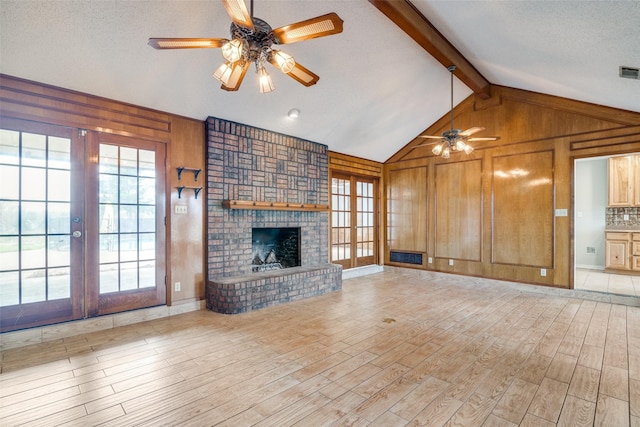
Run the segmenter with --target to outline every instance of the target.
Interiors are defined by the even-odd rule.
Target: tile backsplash
[[[607,226],[633,226],[640,225],[640,207],[607,207],[606,210],[606,218]],[[628,215],[628,219],[625,219],[625,215]]]

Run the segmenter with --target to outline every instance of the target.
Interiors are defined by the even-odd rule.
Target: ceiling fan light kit
[[[468,155],[472,153],[474,149],[468,142],[473,141],[491,141],[500,139],[497,137],[471,138],[472,135],[485,129],[484,127],[473,127],[463,131],[454,128],[453,86],[453,75],[456,69],[455,64],[448,67],[451,77],[451,107],[450,111],[451,119],[451,129],[444,132],[439,136],[423,135],[422,138],[435,139],[441,140],[433,147],[432,152],[435,156],[441,156],[445,159],[449,159],[452,152],[464,152]],[[423,146],[431,144],[420,144],[415,148]]]
[[[221,88],[228,91],[238,91],[250,63],[255,64],[261,94],[273,91],[275,87],[264,65],[270,63],[292,78],[305,86],[314,85],[319,80],[318,76],[297,63],[292,56],[280,50],[273,49],[273,45],[284,44],[341,33],[343,28],[343,22],[336,13],[331,13],[274,29],[266,22],[253,16],[253,2],[251,2],[251,14],[247,9],[244,0],[221,0],[232,21],[230,28],[231,39],[183,38],[150,38],[148,44],[156,49],[221,48],[222,54],[226,61],[213,73],[213,77],[222,83]]]

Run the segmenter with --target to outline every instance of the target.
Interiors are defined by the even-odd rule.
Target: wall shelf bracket
[[[196,201],[198,198],[198,196],[202,189],[202,187],[184,186],[179,186],[177,187],[176,187],[178,191],[178,197],[180,200],[182,192],[185,189],[192,189],[194,192]]]
[[[194,176],[194,181],[196,181],[197,182],[201,169],[191,168],[190,168],[182,166],[176,168],[177,172],[178,180],[181,180],[181,176],[183,171],[189,171],[193,172]]]

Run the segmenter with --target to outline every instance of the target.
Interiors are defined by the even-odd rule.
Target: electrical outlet
[[[454,265],[454,261],[453,259],[449,259],[449,266],[453,266]]]
[[[181,282],[175,282],[174,286],[174,290],[177,292],[181,291]]]
[[[546,277],[547,273],[546,275],[547,272],[546,269],[542,268],[540,271],[540,274],[542,277]]]
[[[174,210],[176,214],[186,214],[187,212],[187,206],[185,205],[175,205],[175,209]]]
[[[428,257],[428,263],[431,264],[433,263],[433,259],[432,257]]]

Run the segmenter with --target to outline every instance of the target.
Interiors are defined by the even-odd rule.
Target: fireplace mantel
[[[223,208],[228,209],[260,210],[300,211],[329,211],[329,206],[324,204],[297,203],[281,202],[251,201],[243,200],[224,200],[222,203]]]

